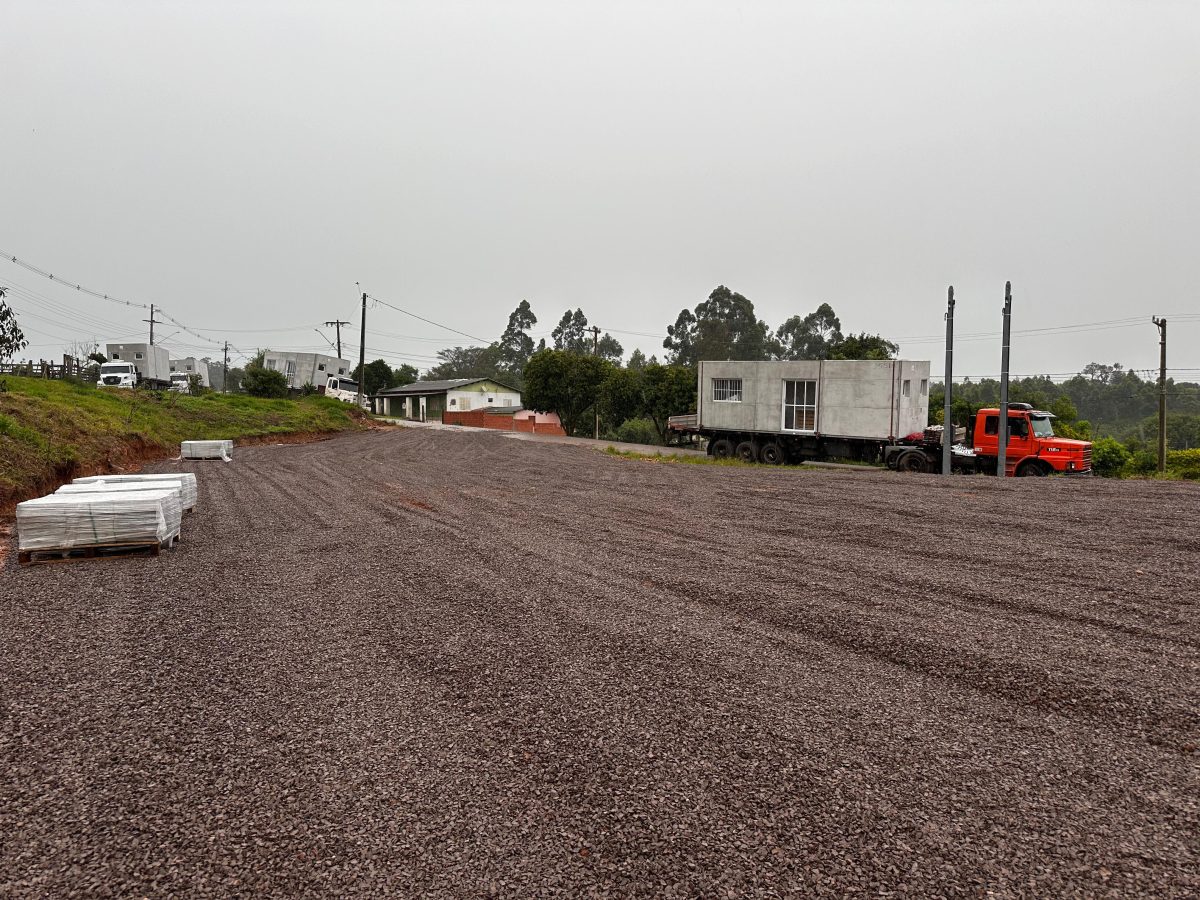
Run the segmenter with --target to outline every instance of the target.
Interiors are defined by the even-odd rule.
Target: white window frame
[[[781,431],[812,434],[816,432],[817,413],[819,398],[816,379],[783,379],[781,383]],[[797,411],[811,411],[813,428],[786,428],[787,409],[790,407]],[[787,393],[789,384],[802,385],[812,385],[812,403],[787,403]],[[805,394],[807,399],[807,388]]]
[[[741,378],[715,378],[711,378],[712,386],[712,396],[713,402],[742,402],[743,390]]]

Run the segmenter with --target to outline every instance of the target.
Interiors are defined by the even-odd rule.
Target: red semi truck
[[[1090,442],[1057,437],[1052,428],[1053,413],[1035,409],[1027,403],[1010,403],[1008,409],[1009,436],[1006,451],[1006,475],[1019,477],[1044,476],[1053,474],[1092,475],[1092,446]],[[965,445],[955,445],[951,463],[956,471],[996,474],[998,468],[999,408],[984,408],[977,411]],[[919,472],[941,472],[943,429],[930,429],[923,433],[912,435],[898,443],[885,448],[883,456],[888,467],[898,471]]]

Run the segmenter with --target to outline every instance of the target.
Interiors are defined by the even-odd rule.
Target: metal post
[[[594,439],[599,440],[598,397],[593,400],[594,416]],[[598,326],[594,326],[590,329],[593,334],[593,356],[598,356],[598,340],[600,329]]]
[[[1167,322],[1166,318],[1153,317],[1153,321],[1160,331],[1160,364],[1159,387],[1159,424],[1158,447],[1158,473],[1165,473],[1166,469],[1166,360]]]
[[[358,376],[358,389],[356,399],[357,406],[361,409],[362,405],[365,376],[365,322],[367,294],[363,291],[361,301],[360,360]]]
[[[944,402],[942,475],[950,475],[952,470],[952,451],[955,435],[952,419],[952,389],[954,311],[955,307],[954,289],[951,285],[948,289],[948,306],[945,316],[946,322],[945,381]]]
[[[1011,293],[1011,282],[1006,282],[1005,295],[1005,304],[1003,310],[1003,324],[1002,355],[998,433],[997,477],[1005,477],[1007,471],[1008,411],[1011,317],[1012,298]]]

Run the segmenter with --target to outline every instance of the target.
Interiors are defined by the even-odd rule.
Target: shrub
[[[1157,470],[1157,455],[1146,449],[1139,449],[1132,452],[1130,459],[1125,463],[1120,471],[1120,477],[1138,477],[1151,475]]]
[[[247,366],[242,381],[242,387],[250,396],[273,398],[283,398],[288,396],[288,391],[286,379],[282,372],[271,370],[257,366]]]
[[[1092,464],[1094,473],[1099,476],[1106,477],[1119,477],[1123,469],[1132,459],[1132,454],[1123,444],[1111,437],[1098,438],[1093,444],[1092,453]]]
[[[648,419],[629,419],[622,423],[616,432],[616,439],[620,442],[642,444],[660,444],[659,435],[652,421]]]
[[[1200,480],[1200,449],[1189,449],[1187,450],[1176,450],[1168,451],[1166,457],[1166,465],[1168,473],[1187,480]]]

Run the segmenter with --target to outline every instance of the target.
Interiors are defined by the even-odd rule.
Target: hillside
[[[200,397],[144,391],[99,390],[86,384],[7,376],[0,380],[0,514],[7,514],[18,501],[45,492],[77,475],[126,467],[145,460],[177,455],[181,440],[204,439],[260,439],[272,436],[330,433],[362,428],[363,417],[348,405],[319,396],[272,401],[243,395],[210,394]]]

